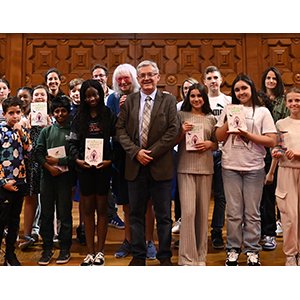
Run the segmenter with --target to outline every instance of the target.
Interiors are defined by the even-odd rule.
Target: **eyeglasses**
[[[145,77],[151,78],[157,75],[159,73],[140,73],[142,74],[138,74],[138,78],[143,79],[147,78]]]

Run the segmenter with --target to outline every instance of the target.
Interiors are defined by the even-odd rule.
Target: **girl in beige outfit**
[[[277,204],[281,214],[281,218],[283,229],[283,251],[286,256],[286,266],[300,266],[300,138],[300,88],[291,88],[286,95],[286,105],[290,112],[290,116],[284,119],[277,121],[276,125],[283,138],[278,146],[273,149],[272,154],[273,158],[272,165],[279,161],[279,166],[277,179],[276,198]],[[273,167],[267,176],[267,180],[271,180]]]
[[[216,121],[213,115],[209,104],[209,100],[204,86],[200,84],[195,84],[190,87],[186,98],[179,113],[182,130],[178,140],[179,144],[178,161],[178,180],[181,209],[181,222],[178,265],[206,265],[208,230],[208,215],[213,173],[213,156],[212,151],[217,149],[217,143],[214,134]],[[187,150],[188,147],[193,150]]]

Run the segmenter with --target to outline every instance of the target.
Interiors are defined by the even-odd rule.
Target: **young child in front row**
[[[286,106],[290,112],[290,116],[277,121],[276,125],[279,132],[283,137],[281,144],[276,146],[272,151],[272,165],[276,164],[277,160],[279,162],[279,166],[277,178],[276,201],[281,214],[281,220],[283,228],[283,251],[286,256],[285,266],[300,266],[300,232],[299,234],[300,216],[299,208],[300,202],[300,89],[293,87],[286,94]],[[272,171],[268,173],[267,178],[273,175]]]
[[[41,184],[40,194],[41,198],[41,226],[40,231],[43,241],[43,250],[42,255],[38,262],[39,265],[48,265],[53,255],[53,244],[54,228],[53,224],[55,208],[59,217],[60,223],[59,239],[60,243],[60,253],[55,263],[62,264],[66,263],[71,259],[70,250],[72,242],[72,188],[74,181],[74,161],[70,158],[69,153],[70,120],[69,116],[70,110],[70,99],[64,95],[56,97],[52,102],[50,108],[52,114],[56,121],[53,125],[43,128],[38,138],[35,153],[36,159],[42,167]]]
[[[215,127],[216,121],[209,104],[208,96],[203,85],[199,84],[194,84],[189,87],[187,95],[178,114],[181,121],[182,130],[179,139],[178,164],[177,171],[181,209],[181,222],[178,261],[178,265],[201,266],[206,266],[208,231],[208,218],[213,172],[213,155],[212,151],[217,149],[217,142],[215,136]],[[195,130],[198,126],[203,128],[198,130],[199,140],[195,142],[193,150],[187,152],[186,145],[187,141],[186,136],[195,134]]]
[[[9,97],[3,101],[2,105],[3,113],[6,123],[0,127],[0,243],[2,239],[5,226],[8,230],[6,238],[6,249],[4,265],[9,266],[19,266],[21,265],[16,256],[15,251],[15,245],[19,230],[20,216],[22,208],[24,194],[26,190],[26,169],[24,159],[32,149],[28,131],[19,124],[22,114],[22,106],[23,102],[17,97]]]

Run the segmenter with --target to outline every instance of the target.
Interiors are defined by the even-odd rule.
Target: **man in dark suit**
[[[171,211],[171,191],[174,166],[172,151],[179,129],[179,121],[177,116],[176,103],[176,98],[169,94],[160,92],[157,88],[157,84],[160,79],[159,70],[155,62],[149,61],[143,61],[137,67],[137,78],[141,88],[139,92],[128,95],[126,100],[121,109],[117,124],[117,136],[126,153],[125,177],[128,181],[130,214],[129,219],[132,243],[132,252],[133,258],[129,265],[145,265],[146,257],[145,224],[145,215],[147,207],[147,202],[151,197],[154,208],[157,225],[157,231],[159,244],[159,248],[156,256],[161,265],[172,265],[171,260],[171,230],[172,226]],[[147,126],[145,122],[147,118],[144,111],[145,107],[150,104],[150,124]]]

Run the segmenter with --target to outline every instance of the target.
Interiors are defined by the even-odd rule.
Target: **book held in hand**
[[[85,162],[89,164],[89,165],[96,166],[102,162],[103,158],[103,139],[99,138],[97,139],[87,138],[85,141]]]
[[[59,147],[49,148],[47,151],[48,155],[55,158],[62,158],[66,157],[66,155],[65,146],[57,146]],[[69,171],[68,166],[56,165],[53,166],[63,172],[65,172]]]
[[[195,123],[197,124],[193,124],[193,127],[191,131],[186,132],[186,150],[189,151],[196,151],[195,145],[201,141],[205,140],[204,139],[204,133],[203,124],[201,123]]]
[[[47,124],[47,103],[45,102],[33,102],[35,103],[31,103],[31,126],[46,126]]]
[[[239,104],[228,104],[226,108],[227,110],[228,130],[229,133],[238,133],[239,131],[239,129],[246,131],[247,131],[247,129],[245,115],[243,107],[243,105]]]

